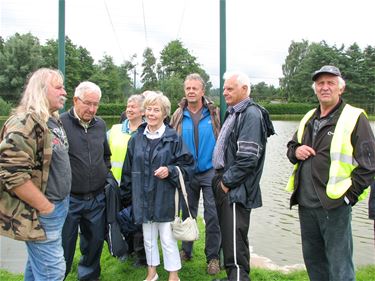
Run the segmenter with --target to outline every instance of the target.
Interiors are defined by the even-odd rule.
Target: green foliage
[[[12,107],[11,104],[10,104],[5,101],[0,97],[0,116],[8,116],[10,112]]]
[[[317,106],[317,104],[311,104],[293,103],[289,103],[287,104],[263,104],[263,106],[267,109],[270,114],[304,114],[306,113]]]
[[[121,114],[125,109],[125,103],[101,103],[98,109],[97,114],[97,115],[102,116],[119,116],[119,118]]]

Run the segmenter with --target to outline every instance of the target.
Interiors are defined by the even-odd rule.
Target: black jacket
[[[187,147],[183,144],[181,136],[178,136],[176,131],[167,124],[165,132],[153,151],[151,158],[150,155],[150,146],[147,137],[143,134],[147,124],[145,123],[138,128],[137,133],[133,135],[129,141],[126,157],[122,171],[121,187],[122,191],[122,199],[127,206],[131,199],[133,207],[134,219],[136,224],[141,224],[149,221],[158,222],[168,222],[174,220],[175,212],[175,207],[174,198],[176,189],[179,185],[178,170],[174,167],[178,165],[184,175],[185,181],[188,181],[194,171],[195,166],[192,154],[188,151]],[[167,166],[169,171],[169,176],[165,179],[160,179],[154,176],[154,171],[161,166]]]
[[[80,124],[78,119],[74,115],[73,108],[68,112],[64,112],[60,117],[67,135],[69,143],[69,154],[72,173],[72,183],[71,192],[72,194],[81,195],[89,193],[95,193],[104,189],[106,178],[111,166],[110,161],[111,152],[106,137],[106,124],[100,117],[93,117],[87,130]]]
[[[319,107],[307,123],[304,132],[302,140],[302,144],[298,144],[296,133],[291,141],[287,145],[287,156],[293,164],[298,162],[295,156],[295,151],[300,145],[304,144],[312,147],[317,154],[306,161],[311,161],[311,173],[313,185],[320,201],[325,210],[335,208],[344,204],[344,196],[346,196],[353,206],[358,201],[358,197],[364,189],[372,183],[375,171],[375,145],[374,136],[367,118],[361,113],[355,128],[352,134],[351,140],[354,151],[354,157],[359,165],[352,172],[352,180],[353,184],[341,198],[337,199],[330,199],[326,194],[326,186],[329,177],[330,159],[330,147],[336,124],[346,103],[341,100],[341,104],[335,107],[329,115],[334,116],[316,133],[314,144],[312,140],[312,134],[314,126],[314,120],[319,118],[320,114]],[[300,171],[304,161],[301,161],[295,177],[295,184],[296,188],[293,193],[290,200],[290,208],[297,203],[297,195],[300,179]]]
[[[241,112],[236,112],[236,119],[228,140],[224,148],[224,173],[222,179],[223,184],[230,189],[229,194],[230,203],[241,203],[246,209],[261,207],[262,203],[260,185],[259,185],[263,169],[265,158],[266,144],[268,136],[274,134],[273,126],[269,119],[268,112],[256,104],[251,101]]]

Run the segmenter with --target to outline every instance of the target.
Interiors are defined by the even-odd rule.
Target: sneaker
[[[220,267],[219,260],[217,259],[211,259],[208,264],[207,267],[207,273],[211,275],[214,275],[219,273],[220,271]]]
[[[192,258],[192,256],[187,254],[185,251],[181,250],[180,253],[181,262],[182,261],[190,261]]]

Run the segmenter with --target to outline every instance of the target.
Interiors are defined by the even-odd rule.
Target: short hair
[[[203,91],[205,88],[205,83],[203,79],[200,75],[201,74],[196,73],[192,73],[192,74],[187,75],[184,81],[184,85],[185,83],[186,82],[192,80],[196,80],[200,82],[202,86]]]
[[[165,116],[169,116],[170,114],[171,108],[171,104],[169,100],[163,93],[159,92],[154,92],[150,91],[152,92],[148,94],[143,103],[143,106],[144,110],[145,110],[147,106],[153,105],[157,104],[161,106],[161,109]]]
[[[48,86],[54,81],[63,84],[64,80],[63,75],[60,71],[56,69],[44,68],[40,68],[34,72],[28,77],[26,85],[19,104],[13,113],[33,112],[39,116],[42,121],[43,119],[46,123],[51,115],[58,115],[57,111],[51,114],[50,111],[50,105],[47,97],[48,91]]]
[[[92,92],[97,94],[99,96],[99,100],[100,100],[102,95],[100,87],[96,84],[92,82],[88,81],[83,81],[85,82],[82,82],[76,87],[74,95],[76,97],[83,98],[83,95],[88,92]]]
[[[338,79],[338,85],[340,90],[343,90],[345,88],[346,84],[345,80],[340,76],[336,76]],[[315,94],[316,92],[316,82],[314,81],[312,85],[313,86],[311,86],[314,91]]]
[[[237,82],[241,85],[246,85],[248,89],[247,91],[247,95],[249,96],[251,91],[251,88],[250,79],[246,73],[239,71],[228,71],[224,73],[223,78],[225,80],[235,77]]]
[[[145,96],[141,94],[136,94],[132,95],[128,98],[127,103],[132,102],[134,102],[137,103],[142,109],[142,105],[145,99]]]

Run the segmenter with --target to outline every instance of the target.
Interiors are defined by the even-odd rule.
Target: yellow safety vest
[[[125,160],[127,149],[128,142],[131,137],[131,135],[127,133],[122,133],[122,124],[113,125],[110,131],[108,139],[109,145],[111,152],[111,170],[116,180],[120,185],[123,164]]]
[[[358,165],[353,156],[353,147],[351,143],[351,135],[354,129],[358,119],[361,113],[367,114],[363,110],[346,104],[340,116],[336,125],[330,148],[330,153],[331,163],[329,173],[329,178],[326,189],[326,193],[329,198],[336,199],[342,197],[352,184],[351,173]],[[312,109],[306,114],[301,121],[297,133],[297,139],[299,143],[302,143],[302,138],[306,123],[314,113],[316,109]],[[298,168],[298,163],[294,165],[293,172],[289,179],[286,189],[288,191],[293,191],[294,187],[295,175]],[[368,192],[368,188],[359,196],[359,200],[365,198]]]

